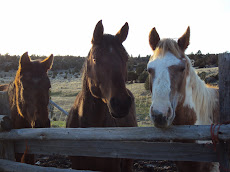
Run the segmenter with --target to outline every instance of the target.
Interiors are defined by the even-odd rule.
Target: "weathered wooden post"
[[[10,118],[10,109],[9,105],[7,92],[4,92],[0,91],[0,132],[2,132],[9,131],[12,127],[11,121]],[[14,155],[14,145],[12,141],[7,141],[3,140],[5,141],[0,141],[0,159],[2,159],[15,160]]]
[[[0,115],[8,115],[9,117],[10,113],[10,109],[9,105],[8,96],[7,92],[3,91],[0,91]]]
[[[219,90],[220,110],[220,123],[224,123],[230,121],[230,55],[229,53],[219,54]],[[219,151],[218,155],[220,160],[221,167],[220,170],[223,171],[230,171],[229,158],[229,153],[230,143],[220,142],[218,150]]]

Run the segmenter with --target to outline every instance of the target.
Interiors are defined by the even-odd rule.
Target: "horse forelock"
[[[180,59],[184,58],[185,56],[184,52],[182,52],[177,43],[175,40],[167,38],[168,39],[164,39],[160,40],[155,50],[154,49],[154,53],[153,56],[149,59],[152,60],[158,58],[163,58],[167,52],[170,52],[171,53],[176,57]]]
[[[93,44],[89,52],[84,65],[82,69],[83,69],[82,74],[83,72],[82,79],[84,81],[87,75],[87,67],[89,67],[87,61],[89,61],[90,58],[103,58],[104,54],[107,53],[112,53],[117,54],[121,61],[122,61],[124,68],[126,68],[126,63],[129,57],[129,55],[126,50],[124,46],[117,40],[115,36],[109,34],[105,34],[104,33],[103,38],[100,44]],[[107,58],[112,58],[113,56],[109,55],[111,56],[107,56]],[[126,74],[127,76],[127,73]]]
[[[111,52],[109,53],[113,52],[119,55],[119,56],[122,60],[123,61],[127,61],[129,56],[126,50],[122,44],[122,43],[119,42],[115,36],[109,34],[105,34],[104,33],[103,38],[100,44],[95,44],[100,46],[97,47],[101,47],[96,52],[98,51],[103,52]],[[90,49],[94,51],[95,51],[94,44],[92,48]]]

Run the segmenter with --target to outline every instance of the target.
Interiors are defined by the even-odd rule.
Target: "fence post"
[[[12,124],[10,118],[10,110],[8,96],[7,92],[1,91],[0,92],[0,132],[2,132],[10,130],[12,128]],[[15,160],[14,149],[14,145],[13,141],[8,141],[3,140],[5,141],[0,141],[0,159]]]
[[[9,104],[8,93],[5,91],[0,91],[0,115],[6,115],[10,116],[10,109]]]
[[[228,53],[223,53],[225,54],[220,54],[218,58],[219,66],[219,86],[220,114],[220,123],[222,123],[230,121],[230,72],[230,54]],[[222,171],[230,171],[229,158],[229,150],[230,146],[229,142],[220,142],[219,149],[218,147],[219,153],[218,157],[219,156],[221,168],[219,169]]]
[[[2,140],[4,141],[0,141],[0,159],[15,160],[14,149],[14,145],[13,141],[12,141]],[[4,132],[10,130],[12,126],[10,121],[9,116],[0,115],[0,132]]]

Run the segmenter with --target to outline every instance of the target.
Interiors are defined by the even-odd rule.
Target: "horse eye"
[[[153,69],[149,68],[147,70],[149,74],[153,73]]]
[[[182,72],[186,69],[185,68],[184,66],[180,68],[179,67],[179,71]]]
[[[93,62],[96,63],[96,59],[94,58],[93,57]]]

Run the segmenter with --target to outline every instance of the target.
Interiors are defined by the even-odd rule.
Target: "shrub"
[[[144,86],[146,90],[150,90],[149,77],[147,77],[145,81],[145,82]]]
[[[128,74],[128,81],[130,81],[137,80],[138,76],[135,72],[131,71],[129,71]]]
[[[143,71],[138,78],[138,79],[140,83],[144,83],[146,80],[147,77],[148,79],[148,72],[144,71]]]
[[[198,73],[198,75],[202,80],[206,80],[205,79],[207,75],[206,72],[200,72],[202,73]]]
[[[67,79],[68,78],[67,73],[66,73],[64,77],[64,79]]]

